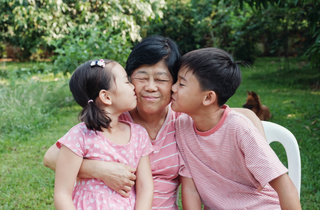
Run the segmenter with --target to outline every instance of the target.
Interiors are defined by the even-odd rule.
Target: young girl
[[[117,119],[124,112],[134,109],[137,103],[133,85],[128,80],[127,74],[121,65],[114,61],[108,60],[100,60],[98,61],[89,61],[79,66],[72,75],[69,85],[75,101],[83,108],[79,115],[81,123],[75,126],[62,138],[58,140],[57,145],[60,149],[57,160],[54,195],[54,201],[56,209],[75,209],[80,210],[111,209],[121,209],[125,210],[130,209],[151,209],[153,196],[153,182],[150,165],[149,155],[153,150],[146,130],[140,126],[129,122],[122,122]],[[122,197],[98,179],[78,179],[75,187],[74,184],[83,158],[105,161],[111,161],[123,163],[136,169],[136,187],[132,189],[128,198]]]

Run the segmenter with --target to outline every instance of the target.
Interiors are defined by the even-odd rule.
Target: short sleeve
[[[184,160],[180,151],[179,152],[179,175],[184,177],[191,178],[192,178],[191,172],[190,171],[186,165]]]
[[[61,138],[56,142],[56,146],[60,149],[62,146],[63,145],[70,149],[72,151],[77,155],[81,157],[85,156],[85,146],[84,135],[83,130],[80,124],[78,124],[69,130],[69,132],[67,133]]]
[[[242,125],[237,131],[239,132],[237,136],[241,138],[240,141],[240,147],[244,154],[246,166],[255,178],[261,185],[256,187],[260,190],[268,183],[274,179],[288,172],[287,168],[282,164],[278,157],[265,139],[259,132],[255,127],[244,128]]]

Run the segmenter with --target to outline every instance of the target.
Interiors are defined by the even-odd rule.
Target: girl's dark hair
[[[164,60],[172,77],[173,77],[174,83],[176,82],[177,74],[178,70],[177,65],[178,61],[181,56],[178,47],[174,41],[169,38],[160,36],[150,36],[144,39],[138,44],[134,47],[127,60],[125,69],[129,77],[131,76],[134,70],[143,65],[147,65],[151,66],[157,64],[159,61]]]
[[[113,75],[111,69],[116,62],[108,59],[104,59],[105,67],[97,65],[91,66],[92,61],[88,61],[82,64],[76,69],[71,78],[69,84],[70,90],[76,102],[83,108],[79,115],[79,120],[85,123],[88,129],[96,131],[102,131],[102,127],[106,128],[110,127],[111,120],[105,111],[100,109],[95,103],[95,99],[99,96],[99,92],[104,89],[105,90],[109,90],[112,85]]]
[[[183,56],[180,60],[179,66],[186,69],[194,74],[198,81],[202,90],[213,90],[217,95],[218,100],[218,104],[220,107],[225,104],[230,97],[235,93],[241,82],[241,72],[237,62],[233,60],[232,56],[223,50],[215,48],[202,48],[204,49],[195,50],[188,53]]]

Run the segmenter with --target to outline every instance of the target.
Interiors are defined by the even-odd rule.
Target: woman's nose
[[[146,84],[145,89],[147,91],[157,91],[157,87],[155,83],[154,79],[149,79],[148,83]]]

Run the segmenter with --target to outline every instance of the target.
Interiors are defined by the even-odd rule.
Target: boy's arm
[[[101,180],[109,187],[117,192],[123,197],[127,197],[130,195],[126,192],[129,192],[135,183],[136,176],[134,175],[135,169],[131,167],[121,163],[111,162],[107,162],[95,160],[90,160],[84,159],[80,168],[79,172],[78,177],[83,178],[96,178]],[[54,144],[49,148],[44,157],[43,162],[45,166],[51,168],[49,169],[56,170],[56,164],[57,158],[59,151],[58,147]]]
[[[201,205],[201,201],[200,197],[193,180],[194,179],[180,176],[181,188],[182,205],[184,210],[201,210],[202,206]]]
[[[289,177],[286,173],[269,182],[269,183],[274,189],[278,194],[281,208],[283,210],[301,210],[301,204],[300,206],[299,196],[296,188]]]
[[[54,204],[57,210],[69,210],[76,209],[72,201],[72,194],[74,186],[75,180],[82,162],[83,158],[78,156],[65,146],[62,146],[59,152],[57,159],[57,165],[55,177],[54,198]]]
[[[154,188],[153,184],[153,180],[150,163],[149,157],[148,155],[146,156],[141,157],[139,164],[137,168],[136,177],[137,175],[136,186],[136,200],[135,209],[137,210],[141,210],[146,209],[144,210],[149,210],[152,208],[153,196]]]
[[[249,109],[243,108],[232,108],[232,110],[233,110],[240,113],[244,115],[251,120],[254,125],[262,135],[265,139],[266,139],[266,138],[263,126],[260,119],[257,116],[254,112]]]

